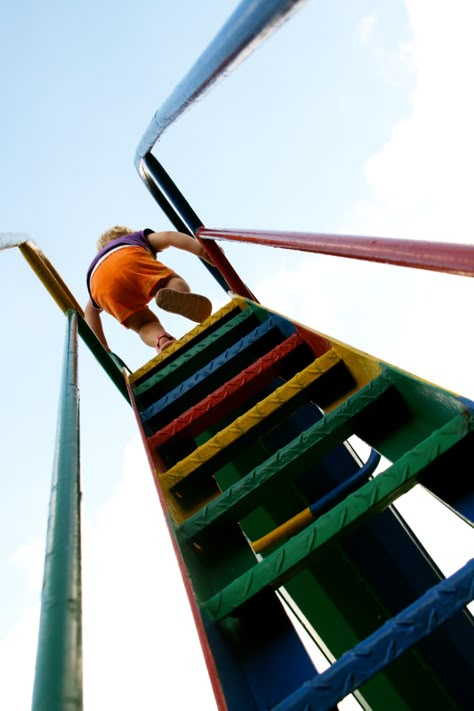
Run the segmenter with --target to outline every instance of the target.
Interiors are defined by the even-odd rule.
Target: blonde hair
[[[99,251],[107,244],[111,241],[125,235],[133,234],[136,230],[127,227],[121,226],[115,226],[101,234],[96,243],[97,251]]]

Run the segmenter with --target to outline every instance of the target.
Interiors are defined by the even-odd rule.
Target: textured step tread
[[[245,336],[219,356],[170,391],[163,397],[141,412],[141,420],[148,435],[153,434],[147,428],[148,422],[171,405],[175,405],[180,400],[187,402],[190,392],[199,385],[203,384],[210,376],[218,374],[220,370],[233,361],[237,362],[241,357],[244,350],[249,349],[267,336],[274,330],[279,331],[279,321],[272,316],[249,334]],[[183,406],[183,411],[188,408]]]
[[[227,519],[238,520],[252,509],[256,502],[261,500],[265,487],[278,477],[284,476],[288,469],[300,471],[303,458],[318,459],[352,434],[352,420],[388,390],[392,385],[389,374],[382,374],[349,399],[336,410],[326,415],[320,420],[250,472],[241,480],[224,491],[219,498],[201,509],[179,527],[180,534],[183,538],[192,539],[210,525]]]
[[[163,368],[157,372],[152,374],[149,378],[135,387],[134,392],[135,398],[139,398],[145,393],[159,385],[163,391],[167,389],[166,379],[177,371],[193,371],[197,369],[193,364],[193,360],[196,360],[200,356],[205,355],[211,345],[215,345],[226,336],[233,331],[243,322],[255,317],[250,308],[240,312],[230,321],[226,321],[216,330],[211,332],[195,344],[192,349],[187,350],[168,363],[164,364]]]
[[[280,364],[285,361],[285,356],[304,342],[298,334],[294,334],[285,341],[277,346],[252,364],[241,373],[236,376],[163,428],[150,437],[148,441],[150,447],[158,447],[177,436],[195,436],[236,408],[258,389],[267,384],[279,374]]]
[[[334,351],[329,351],[312,363],[257,404],[244,414],[239,417],[187,457],[159,477],[164,490],[170,488],[185,478],[230,445],[280,408],[301,393],[332,367],[341,361]]]
[[[289,541],[249,571],[232,582],[228,586],[205,602],[203,606],[207,613],[215,620],[220,620],[230,614],[254,595],[268,586],[277,587],[292,573],[314,552],[325,543],[337,536],[350,525],[361,521],[365,516],[373,514],[384,509],[397,498],[415,485],[419,474],[432,462],[451,448],[474,429],[474,418],[465,412],[437,430],[384,471]]]
[[[432,633],[442,624],[474,599],[474,559],[470,559],[460,570],[431,588],[417,600],[383,625],[375,632],[336,660],[329,669],[314,677],[285,700],[274,707],[272,711],[300,711],[304,709],[318,711],[327,711],[353,691],[358,688],[415,644]],[[474,689],[470,706],[474,706]]]
[[[156,356],[134,372],[130,374],[129,381],[132,386],[165,361],[174,353],[178,351],[208,329],[210,325],[217,322],[226,316],[234,310],[237,311],[239,307],[234,299],[232,300],[212,315],[204,322],[196,326],[167,349]]]

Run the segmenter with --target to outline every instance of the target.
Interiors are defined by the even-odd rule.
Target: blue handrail
[[[135,162],[139,173],[142,159],[150,152],[167,127],[172,123],[219,79],[224,77],[242,61],[265,39],[286,20],[295,9],[306,0],[243,0],[233,13],[217,35],[155,115],[145,132],[137,148]]]
[[[162,106],[155,114],[138,145],[135,157],[135,165],[142,180],[167,217],[177,230],[195,236],[197,231],[204,223],[193,210],[173,181],[151,151],[167,127],[172,123],[219,79],[224,77],[243,60],[265,39],[290,16],[290,14],[306,0],[243,0],[210,44]],[[206,247],[216,266],[201,259],[203,265],[226,292],[233,291],[256,301],[256,297],[243,282],[215,243],[209,243]]]

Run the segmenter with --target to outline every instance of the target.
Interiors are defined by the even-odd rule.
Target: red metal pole
[[[201,227],[196,231],[196,238],[203,243],[204,247],[211,257],[215,266],[231,288],[234,293],[241,296],[246,297],[259,304],[257,299],[235,271],[220,247],[211,239],[202,239],[202,231],[207,231]]]
[[[216,229],[201,227],[197,233],[198,237],[205,240],[209,239],[250,243],[300,251],[332,255],[337,256],[442,272],[466,276],[474,276],[474,245],[374,237],[312,233],[250,230]]]

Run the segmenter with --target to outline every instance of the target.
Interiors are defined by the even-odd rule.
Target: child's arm
[[[213,264],[211,257],[207,253],[205,249],[198,240],[193,238],[186,234],[173,231],[164,231],[162,232],[156,232],[148,235],[148,241],[156,251],[160,251],[171,246],[188,252],[198,257],[203,259],[209,263]]]
[[[107,351],[110,351],[103,329],[102,323],[100,315],[100,311],[95,308],[90,299],[85,308],[84,315],[86,323],[87,323]]]

